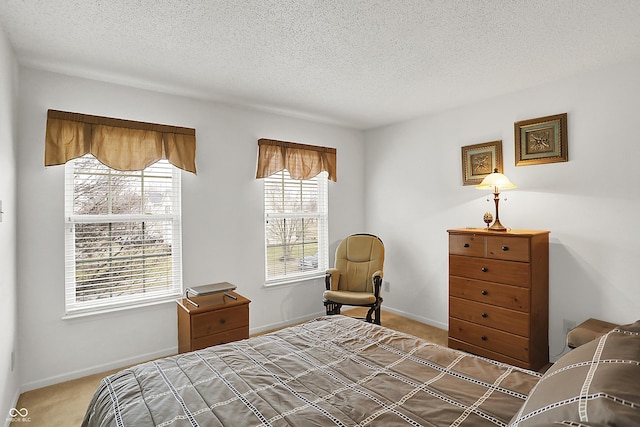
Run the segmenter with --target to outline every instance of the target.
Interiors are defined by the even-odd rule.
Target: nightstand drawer
[[[192,339],[198,338],[215,333],[218,333],[248,325],[248,305],[239,306],[223,309],[200,314],[193,315],[191,320],[192,334]]]
[[[464,277],[525,287],[529,287],[530,283],[530,267],[528,263],[509,261],[504,261],[492,259],[466,257],[454,255],[450,255],[449,260],[449,271],[452,276]]]
[[[453,318],[449,318],[449,333],[451,337],[510,357],[525,361],[529,361],[529,340],[520,336],[497,330],[487,327],[467,322]]]
[[[477,236],[473,234],[450,234],[449,239],[449,253],[459,255],[468,256],[485,257],[485,236]]]
[[[456,297],[494,305],[525,312],[529,312],[530,308],[530,298],[529,289],[516,286],[500,284],[454,276],[450,276],[449,281],[449,287],[450,295]]]
[[[246,326],[239,328],[228,330],[224,332],[217,333],[192,340],[191,345],[192,346],[191,350],[193,351],[213,346],[246,339],[249,337],[249,328],[247,324]]]
[[[490,305],[453,297],[450,297],[449,315],[452,317],[507,332],[519,335],[525,337],[529,337],[529,315],[525,313]]]
[[[530,257],[529,239],[525,237],[515,237],[487,236],[487,257],[492,258],[506,260],[528,262]]]

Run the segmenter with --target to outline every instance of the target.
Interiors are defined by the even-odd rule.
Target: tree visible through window
[[[142,171],[124,172],[108,168],[89,154],[66,164],[66,200],[65,204],[66,232],[66,313],[99,309],[177,296],[182,291],[180,245],[181,237],[180,200],[180,172],[166,161],[160,161]]]
[[[265,238],[266,274],[267,283],[273,283],[324,272],[327,266],[327,243],[328,239],[327,222],[327,174],[324,172],[313,178],[304,180],[293,180],[287,171],[283,170],[264,179]]]

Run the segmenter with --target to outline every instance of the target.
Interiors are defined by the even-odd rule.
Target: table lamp
[[[499,213],[498,209],[499,203],[499,195],[502,190],[505,190],[517,188],[505,175],[498,173],[498,169],[496,167],[493,173],[486,176],[480,184],[476,186],[477,189],[484,190],[490,190],[494,193],[495,211],[495,220],[491,226],[487,229],[494,231],[506,231],[507,229],[499,222]]]

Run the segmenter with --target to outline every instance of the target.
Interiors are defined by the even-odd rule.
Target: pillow
[[[632,324],[620,326],[599,338],[571,351],[559,359],[542,377],[530,394],[520,410],[511,421],[510,427],[523,427],[557,423],[572,426],[640,426],[640,320]]]

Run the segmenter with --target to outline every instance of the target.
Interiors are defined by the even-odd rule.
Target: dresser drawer
[[[449,239],[449,253],[458,255],[480,257],[485,257],[485,237],[472,234],[450,234]]]
[[[501,307],[453,297],[450,298],[449,315],[452,317],[507,332],[519,335],[525,337],[529,337],[529,315],[525,313],[507,309]]]
[[[217,310],[193,315],[191,318],[191,336],[193,340],[211,334],[218,333],[248,325],[248,305],[242,305],[240,306]]]
[[[525,361],[529,361],[529,340],[520,336],[464,321],[450,317],[449,320],[449,333],[450,337],[514,358]]]
[[[211,346],[223,344],[249,338],[249,329],[248,325],[243,327],[229,330],[222,332],[209,335],[194,339],[191,342],[191,351],[193,351],[209,347]]]
[[[528,262],[530,258],[530,243],[529,239],[525,237],[491,236],[487,236],[487,257],[504,260]]]
[[[517,286],[530,287],[530,267],[528,263],[490,259],[466,257],[454,255],[450,255],[449,260],[449,267],[450,275],[494,282],[509,284]]]
[[[460,277],[454,276],[450,276],[449,281],[449,291],[451,296],[494,305],[525,312],[529,312],[530,308],[530,298],[529,289],[521,287],[488,282]]]

